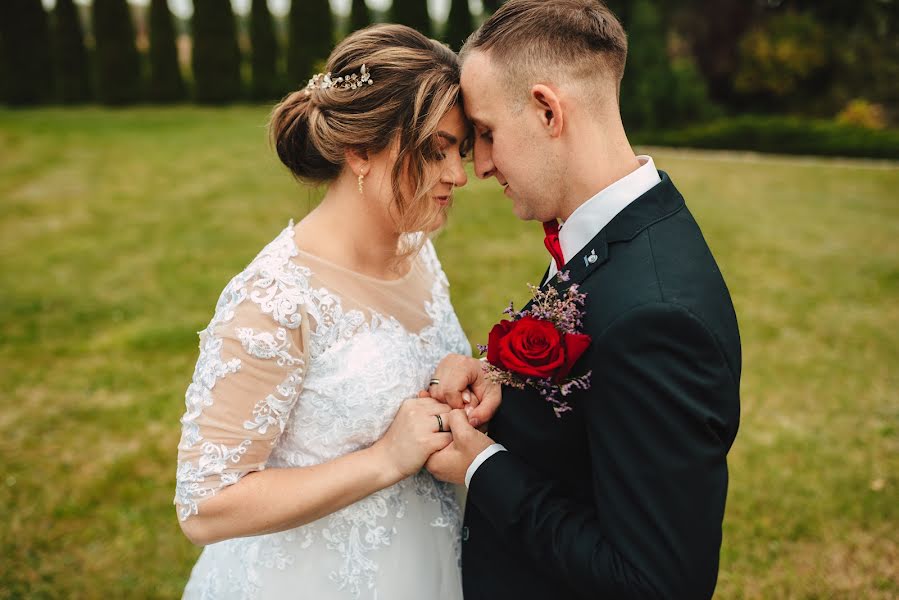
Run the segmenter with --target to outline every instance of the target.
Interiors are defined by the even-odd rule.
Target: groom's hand
[[[491,438],[472,427],[466,414],[463,410],[453,410],[445,419],[453,436],[453,441],[443,449],[432,454],[425,465],[428,471],[438,479],[447,482],[458,484],[464,484],[467,470],[477,456],[494,442]]]
[[[465,408],[470,401],[469,421],[472,426],[477,427],[490,421],[502,402],[501,386],[488,380],[484,374],[482,361],[473,358],[455,354],[449,354],[438,365],[433,377],[440,382],[430,386],[428,391],[432,397],[456,409]],[[466,399],[465,395],[470,394],[469,389],[474,393],[476,399]]]

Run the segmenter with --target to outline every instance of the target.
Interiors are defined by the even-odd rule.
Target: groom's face
[[[465,61],[461,76],[465,113],[475,126],[474,165],[476,175],[483,180],[493,176],[504,188],[504,194],[512,200],[514,213],[521,219],[545,221],[557,217],[553,190],[557,178],[553,176],[555,164],[552,159],[554,153],[546,145],[545,134],[540,125],[539,117],[528,104],[522,108],[516,105],[504,83],[505,79],[494,66],[488,54],[474,50]]]

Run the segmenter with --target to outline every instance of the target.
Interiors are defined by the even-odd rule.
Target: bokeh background
[[[266,144],[266,120],[274,101],[309,80],[338,39],[369,22],[403,21],[456,47],[500,2],[453,0],[141,0],[0,0],[0,424],[0,598],[178,598],[198,551],[181,535],[171,503],[183,396],[197,356],[197,331],[206,326],[221,288],[291,219],[301,219],[322,192],[299,187]],[[744,352],[741,429],[730,455],[731,475],[718,598],[896,598],[899,593],[899,132],[896,127],[899,72],[899,4],[894,0],[620,0],[609,3],[630,32],[630,52],[621,106],[632,141],[671,175],[703,229],[731,289],[741,327]],[[517,221],[495,183],[474,180],[458,193],[451,222],[435,241],[452,286],[454,304],[472,344],[481,342],[510,299],[522,301],[547,264],[540,226]]]

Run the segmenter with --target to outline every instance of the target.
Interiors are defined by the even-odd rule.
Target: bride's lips
[[[451,196],[447,195],[443,196],[436,196],[434,197],[436,202],[442,206],[447,206],[449,205],[451,200]]]

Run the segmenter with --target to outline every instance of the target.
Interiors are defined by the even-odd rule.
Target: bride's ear
[[[560,99],[556,92],[548,86],[543,84],[536,84],[531,88],[530,95],[530,100],[533,107],[536,111],[543,127],[545,128],[550,137],[559,137],[562,131],[564,118]]]
[[[348,148],[345,152],[345,162],[357,177],[360,175],[364,176],[368,174],[370,167],[370,159],[368,153],[354,148]]]

